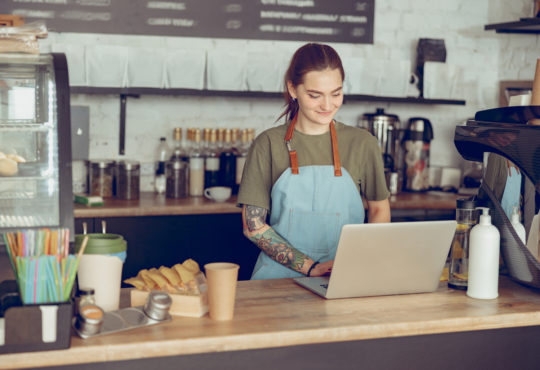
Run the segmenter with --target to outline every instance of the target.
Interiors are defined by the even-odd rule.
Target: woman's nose
[[[325,96],[322,101],[321,106],[322,109],[324,110],[328,110],[331,106],[331,97]]]

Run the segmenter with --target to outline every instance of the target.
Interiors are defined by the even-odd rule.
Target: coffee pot
[[[404,163],[403,168],[404,172],[403,187],[405,191],[425,191],[429,189],[429,158],[430,142],[433,138],[433,131],[431,123],[428,119],[419,117],[411,117],[408,122],[408,126],[404,133],[403,141],[404,159]]]

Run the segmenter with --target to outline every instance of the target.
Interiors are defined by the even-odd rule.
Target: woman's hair
[[[285,116],[288,121],[292,119],[298,111],[298,102],[292,98],[288,91],[287,82],[291,81],[292,85],[296,87],[304,82],[304,77],[308,72],[315,71],[321,71],[327,69],[339,69],[339,70],[344,81],[345,75],[341,60],[337,52],[331,47],[327,45],[314,43],[308,43],[298,49],[293,56],[284,77],[284,89],[285,109],[276,121]]]

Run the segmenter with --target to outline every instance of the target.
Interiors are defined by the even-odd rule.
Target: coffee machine
[[[489,179],[484,177],[475,200],[480,205],[489,207],[493,225],[497,227],[500,233],[501,254],[510,276],[519,283],[540,289],[540,262],[538,258],[540,228],[538,223],[540,202],[540,126],[527,123],[540,118],[540,106],[513,106],[477,112],[474,120],[468,120],[465,126],[456,126],[454,141],[457,150],[467,160],[483,162],[487,152],[490,160],[492,153],[503,158],[503,167],[508,159],[518,167],[524,178],[521,188],[521,212],[526,232],[526,244],[521,240],[501,205],[501,200],[494,187],[498,183],[506,184],[507,171],[497,171],[497,179]]]
[[[397,115],[385,113],[384,108],[377,108],[375,113],[366,113],[362,115],[358,122],[358,126],[367,130],[377,138],[382,155],[384,164],[387,185],[392,189],[390,178],[392,173],[398,173],[401,177],[402,163],[402,153],[400,144],[402,136],[402,131],[400,128],[400,121]],[[396,183],[401,184],[400,178]],[[396,193],[400,189],[395,189]]]

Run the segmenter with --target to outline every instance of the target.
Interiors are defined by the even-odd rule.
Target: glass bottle
[[[232,146],[232,132],[230,129],[226,129],[225,131],[223,143],[223,148],[220,154],[220,173],[219,180],[220,186],[230,187],[232,191],[232,194],[237,194],[238,190],[236,183],[236,159],[237,155],[234,150]]]
[[[217,147],[217,129],[211,129],[210,134],[210,140],[208,149],[206,153],[205,162],[205,177],[204,181],[205,187],[219,186],[219,179],[220,159],[219,155],[220,153]]]
[[[201,129],[193,129],[193,138],[192,147],[189,154],[189,166],[190,170],[189,181],[189,192],[190,196],[202,196],[204,189],[204,176],[205,178],[204,163],[205,161],[203,155],[201,136]]]
[[[184,147],[182,131],[182,128],[174,128],[173,133],[174,146],[170,159],[173,160],[182,160],[187,161],[188,157],[186,151]]]
[[[450,256],[448,286],[455,289],[467,289],[469,261],[469,238],[471,229],[477,222],[476,202],[474,200],[462,199],[457,199],[456,217],[457,225],[455,234],[451,245]]]
[[[165,170],[165,164],[169,157],[169,148],[166,141],[166,137],[161,137],[160,142],[157,148],[156,161],[155,186],[155,190],[159,195],[165,192],[166,183]]]
[[[243,129],[241,132],[240,146],[239,144],[237,151],[238,154],[236,158],[236,186],[239,188],[241,181],[244,167],[247,155],[249,150],[248,131],[247,129]]]

